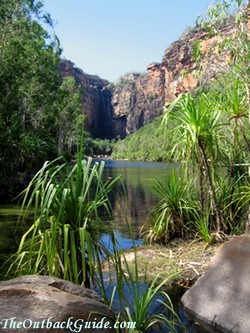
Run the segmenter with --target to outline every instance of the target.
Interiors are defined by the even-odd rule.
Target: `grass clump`
[[[70,169],[67,163],[58,165],[58,160],[51,162],[46,162],[40,170],[34,177],[25,191],[22,209],[24,219],[32,208],[33,214],[33,223],[26,233],[22,236],[19,246],[9,270],[9,274],[41,274],[59,277],[79,284],[83,283],[88,287],[97,270],[101,275],[101,260],[105,249],[100,238],[102,231],[107,231],[107,227],[100,217],[100,210],[108,217],[111,213],[111,208],[109,202],[108,195],[120,178],[103,182],[104,163],[92,163],[92,159],[82,160],[80,154],[76,164]]]
[[[150,217],[148,231],[144,232],[145,240],[150,242],[154,241],[163,243],[167,243],[169,239],[176,237],[183,237],[186,232],[186,225],[193,217],[195,212],[194,205],[194,200],[193,203],[190,193],[190,187],[188,182],[184,180],[173,171],[166,179],[165,182],[163,182],[156,180],[151,183],[152,188],[160,200],[153,209]]]

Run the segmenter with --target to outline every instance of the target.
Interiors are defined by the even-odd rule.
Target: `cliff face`
[[[203,58],[203,65],[205,69],[203,80],[211,81],[217,72],[225,70],[226,66],[226,56],[223,58],[216,53],[210,54],[210,46],[220,41],[223,37],[232,33],[232,26],[223,28],[220,36],[209,37],[207,33],[201,30],[195,32],[195,30],[176,41],[165,51],[162,63],[154,63],[148,66],[146,73],[141,75],[130,74],[123,77],[116,84],[112,97],[112,102],[114,117],[113,124],[113,131],[114,135],[123,137],[127,134],[135,131],[145,124],[161,114],[165,105],[173,101],[175,97],[181,93],[186,92],[197,87],[200,83],[194,74],[198,67],[193,58],[194,49],[198,39],[200,42],[200,47]]]
[[[61,70],[64,76],[72,76],[76,79],[76,83],[81,86],[81,97],[83,108],[83,113],[87,115],[86,125],[94,137],[101,138],[109,138],[109,139],[113,137],[112,123],[113,113],[111,103],[111,92],[108,86],[109,82],[98,77],[99,76],[90,75],[85,73],[80,69],[74,66],[74,64],[70,61],[62,61],[60,65]]]
[[[114,134],[123,138],[126,135],[135,131],[156,117],[161,114],[165,98],[165,94],[164,90],[165,80],[164,72],[161,68],[161,64],[153,64],[148,67],[147,74],[143,75],[129,74],[121,78],[116,84],[112,98],[112,104],[114,112],[113,126]],[[122,131],[120,130],[122,126]]]
[[[124,138],[127,134],[132,133],[161,114],[164,106],[174,100],[180,93],[188,91],[197,87],[200,83],[194,74],[198,67],[193,58],[193,52],[199,39],[205,73],[203,80],[210,81],[212,80],[216,72],[225,70],[227,62],[227,55],[223,57],[216,52],[211,55],[210,46],[220,41],[226,36],[232,34],[233,28],[231,25],[222,29],[220,36],[209,37],[207,33],[201,30],[193,31],[179,39],[167,48],[161,63],[153,63],[148,66],[145,73],[141,74],[135,74],[131,73],[120,78],[116,83],[111,85],[108,81],[101,79],[97,76],[89,75],[74,66],[72,62],[64,60],[61,64],[61,68],[64,75],[73,75],[78,83],[82,88],[82,96],[83,111],[87,116],[87,126],[94,137],[105,138]]]

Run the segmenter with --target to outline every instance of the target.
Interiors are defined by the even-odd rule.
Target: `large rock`
[[[161,67],[161,64],[153,63],[147,67],[147,73],[142,74],[142,75],[130,73],[120,78],[116,83],[112,96],[112,103],[114,115],[113,124],[113,131],[116,136],[120,136],[122,138],[128,134],[132,133],[158,116],[162,114],[165,99],[164,94],[165,74]]]
[[[42,276],[24,276],[22,277],[0,283],[0,332],[17,333],[30,333],[39,332],[46,333],[87,332],[111,333],[116,331],[112,328],[114,324],[115,316],[112,310],[102,303],[97,293],[88,289],[83,288],[70,282],[55,278]],[[85,321],[89,322],[90,328],[84,328]],[[96,327],[93,327],[95,322]]]
[[[249,283],[250,275],[250,238],[246,237],[241,237],[226,242],[218,251],[212,260],[203,276],[197,281],[191,289],[186,292],[182,298],[182,302],[186,312],[191,319],[198,322],[204,327],[206,332],[250,333],[250,287]]]

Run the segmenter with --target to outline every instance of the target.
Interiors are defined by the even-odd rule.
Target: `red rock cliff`
[[[91,75],[85,73],[80,69],[76,67],[71,61],[61,61],[60,66],[61,70],[64,76],[74,76],[76,82],[81,88],[81,97],[83,108],[83,113],[85,113],[87,117],[86,122],[87,127],[94,137],[103,138],[113,138],[112,123],[112,118],[113,118],[111,102],[111,92],[108,86],[109,82],[98,77],[99,76]]]
[[[177,96],[181,93],[197,87],[199,83],[193,72],[198,69],[193,57],[193,52],[197,41],[200,41],[203,63],[205,70],[205,81],[211,81],[216,72],[225,70],[227,63],[227,55],[219,56],[216,52],[212,54],[209,52],[211,45],[220,41],[226,36],[232,34],[233,26],[227,26],[221,30],[220,36],[209,37],[205,31],[201,30],[194,30],[169,46],[165,52],[161,63],[153,63],[148,66],[145,73],[141,74],[130,73],[120,78],[116,83],[111,85],[108,81],[101,79],[97,76],[89,75],[74,66],[72,62],[64,60],[61,64],[61,68],[64,75],[73,75],[78,83],[82,88],[82,95],[83,111],[87,116],[87,126],[94,137],[107,138],[119,137],[123,139],[127,134],[132,133],[161,114],[164,106],[172,101]]]
[[[153,63],[149,65],[145,73],[140,75],[136,74],[129,74],[121,78],[116,85],[112,97],[112,103],[114,116],[113,123],[113,127],[114,135],[123,137],[127,134],[135,131],[162,113],[164,105],[169,103],[182,92],[186,92],[197,87],[199,83],[193,72],[198,69],[193,57],[193,53],[196,42],[200,40],[201,51],[204,57],[203,64],[205,71],[205,80],[210,81],[218,71],[223,71],[227,65],[227,56],[221,57],[216,52],[212,55],[209,51],[211,45],[220,41],[223,37],[232,33],[232,25],[222,29],[220,36],[209,37],[207,33],[201,30],[195,30],[184,36],[174,43],[165,51],[162,63]]]

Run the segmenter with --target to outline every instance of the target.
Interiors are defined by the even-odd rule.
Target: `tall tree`
[[[32,172],[48,155],[52,149],[50,145],[53,141],[54,121],[55,113],[52,107],[60,86],[60,76],[57,67],[59,61],[60,51],[59,42],[45,30],[44,25],[51,29],[51,18],[43,13],[42,1],[32,0],[2,0],[0,4],[0,175],[1,191],[5,193],[7,187],[10,191],[16,181],[15,178],[18,172]]]
[[[214,53],[215,52],[219,52],[223,57],[227,56],[228,69],[231,73],[231,82],[240,81],[248,102],[248,112],[249,124],[250,122],[250,40],[249,36],[250,30],[250,1],[247,2],[243,0],[217,0],[214,6],[210,6],[208,10],[207,15],[204,19],[200,19],[197,24],[208,32],[208,38],[218,35],[224,37],[217,42],[212,43],[208,52]],[[231,23],[231,34],[227,35],[222,34],[223,27]],[[200,64],[202,61],[202,52],[196,52],[200,57],[196,59]],[[250,153],[250,143],[245,136],[246,147]],[[229,87],[230,82],[226,81],[220,84],[226,88]]]
[[[250,33],[250,1],[242,0],[216,0],[214,5],[209,7],[206,18],[199,21],[199,25],[208,31],[208,37],[219,35],[223,37],[216,43],[211,44],[210,53],[219,52],[222,56],[228,60],[228,71],[230,71],[230,76],[223,75],[219,78],[228,78],[225,80],[220,80],[220,89],[222,92],[221,96],[223,101],[221,105],[228,114],[228,122],[234,122],[233,133],[234,140],[230,155],[230,163],[232,169],[244,166],[248,166],[248,172],[250,177],[250,139],[249,135],[250,123]],[[222,28],[231,23],[231,34],[227,35],[221,34]],[[247,223],[247,227],[250,231],[250,205],[249,207]],[[200,55],[198,60],[202,62],[201,52],[196,53]]]
[[[217,100],[215,106],[216,109],[220,109],[223,114],[225,125],[230,125],[230,135],[226,134],[230,148],[228,152],[225,156],[227,160],[228,174],[232,177],[238,176],[237,183],[241,180],[246,178],[247,165],[249,168],[250,140],[249,134],[250,124],[250,40],[249,36],[250,30],[250,1],[238,0],[216,0],[208,9],[206,18],[199,20],[198,25],[207,32],[207,38],[219,36],[212,39],[217,42],[211,43],[208,51],[212,54],[218,54],[227,61],[227,73],[225,73],[225,65],[222,73],[216,78],[220,86],[219,90],[213,86],[213,99]],[[204,53],[201,48],[202,43],[198,40],[194,54],[200,70],[205,69]],[[247,226],[250,230],[250,208],[249,206]],[[231,181],[232,187],[229,197],[232,197],[236,179],[235,182]],[[211,192],[214,198],[216,198],[216,191],[215,194],[210,185]],[[205,168],[207,173],[209,165]]]

